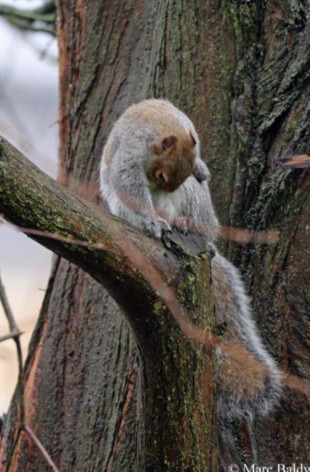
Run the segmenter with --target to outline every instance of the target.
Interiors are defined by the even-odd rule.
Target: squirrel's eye
[[[155,177],[159,182],[159,180],[165,183],[168,183],[169,179],[167,177],[167,175],[166,175],[164,170],[157,170],[157,172],[155,172]]]

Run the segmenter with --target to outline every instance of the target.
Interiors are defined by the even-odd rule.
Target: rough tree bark
[[[169,251],[158,241],[148,237],[135,229],[122,224],[103,211],[96,211],[62,188],[41,172],[4,140],[0,138],[0,212],[12,223],[18,223],[24,232],[69,261],[74,262],[107,288],[117,302],[122,306],[133,329],[141,355],[141,368],[144,379],[141,398],[143,405],[143,418],[141,427],[145,460],[142,466],[147,470],[170,468],[197,469],[215,467],[217,460],[216,450],[215,405],[213,394],[213,367],[212,356],[207,355],[205,348],[210,345],[210,339],[205,330],[212,327],[214,310],[210,293],[210,265],[203,239],[193,236],[186,238],[182,235],[165,238]],[[36,429],[33,417],[33,405],[29,404],[29,397],[34,401],[35,390],[31,381],[32,371],[26,383],[25,396],[25,424]],[[119,442],[123,437],[128,403],[125,399],[118,428]],[[17,427],[15,431],[8,440],[11,448],[19,449],[23,440]],[[188,245],[182,249],[182,239],[186,239]],[[6,457],[7,462],[14,461],[16,454],[12,459]],[[27,458],[23,468],[28,468]],[[12,426],[12,417],[7,425]]]
[[[188,113],[196,124],[202,140],[203,157],[208,161],[213,177],[213,196],[222,223],[254,229],[279,229],[282,238],[276,247],[236,246],[232,243],[222,246],[232,260],[241,266],[252,295],[257,321],[265,342],[283,368],[309,380],[309,324],[307,315],[309,303],[309,188],[307,171],[284,171],[273,164],[274,157],[309,152],[310,76],[310,19],[308,2],[295,0],[246,1],[206,0],[199,2],[133,0],[105,2],[58,2],[58,34],[60,46],[61,94],[60,113],[61,153],[61,179],[73,185],[77,182],[97,184],[98,164],[105,139],[115,119],[130,103],[149,96],[166,96]],[[64,260],[57,260],[31,347],[27,365],[29,404],[34,397],[36,406],[31,412],[33,427],[61,470],[143,471],[144,452],[141,440],[141,369],[135,344],[124,318],[115,304],[102,288],[83,272]],[[244,425],[227,425],[238,447],[221,451],[222,463],[289,464],[310,461],[309,405],[303,395],[287,389],[280,409],[269,419],[256,419],[250,432]],[[23,470],[23,463],[31,464],[27,470],[45,470],[45,465],[24,440],[15,453],[11,470]],[[13,401],[7,428],[13,430],[15,405]],[[181,470],[176,463],[166,463],[160,470]],[[9,454],[11,445],[9,440],[4,454]]]

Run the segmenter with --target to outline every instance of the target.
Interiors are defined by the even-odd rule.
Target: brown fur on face
[[[171,192],[177,189],[193,171],[195,158],[195,153],[194,151],[196,143],[190,132],[177,138],[175,135],[166,136],[157,142],[152,143],[151,148],[151,157],[146,172],[147,178],[159,187],[168,192]]]

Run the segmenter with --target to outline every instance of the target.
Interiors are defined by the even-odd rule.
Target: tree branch
[[[79,266],[107,288],[118,303],[122,305],[126,312],[134,315],[133,322],[140,327],[141,317],[145,322],[145,316],[150,316],[155,301],[163,301],[178,322],[182,324],[183,310],[176,296],[176,288],[187,276],[182,269],[182,264],[171,251],[167,252],[162,243],[145,235],[140,231],[113,217],[103,209],[82,200],[42,172],[4,139],[0,137],[0,211],[5,219],[16,225],[26,234],[44,246]],[[205,249],[196,241],[191,255]],[[178,237],[173,237],[166,243],[173,247]],[[184,252],[190,253],[189,246],[182,245]],[[182,246],[181,236],[177,242]]]
[[[188,244],[192,239],[187,237],[185,245],[181,237],[169,236],[165,243],[171,246],[169,252],[162,243],[113,217],[102,209],[80,199],[47,176],[25,158],[4,139],[0,139],[0,213],[32,238],[80,267],[105,286],[118,303],[124,308],[139,343],[144,369],[144,416],[145,440],[150,454],[153,470],[161,470],[165,461],[172,459],[169,438],[173,438],[180,451],[191,449],[199,470],[208,470],[216,457],[216,430],[213,426],[215,418],[213,379],[213,360],[202,347],[208,345],[213,336],[208,333],[215,317],[210,287],[210,257],[197,257],[206,247],[196,238],[192,250]],[[198,390],[204,399],[201,403],[196,401]],[[204,451],[202,455],[198,454],[199,449]]]
[[[5,219],[15,224],[27,233],[27,229],[38,230],[40,234],[30,234],[30,237],[49,249],[71,261],[86,271],[102,284],[109,286],[115,296],[121,289],[126,291],[131,290],[133,285],[137,286],[139,290],[146,290],[145,283],[142,277],[137,276],[136,270],[129,262],[126,253],[118,236],[121,230],[128,239],[133,242],[158,265],[163,265],[163,272],[169,269],[164,257],[162,245],[153,239],[147,237],[140,232],[118,221],[102,209],[81,200],[41,171],[5,140],[0,138],[0,211]],[[74,240],[85,241],[85,246],[74,244]],[[95,246],[100,242],[100,249]],[[73,243],[65,242],[72,239]],[[47,235],[43,236],[44,231]]]
[[[30,438],[36,446],[42,455],[47,464],[50,466],[53,471],[54,472],[59,472],[59,470],[56,466],[48,453],[38,438],[34,433],[31,428],[27,425],[25,425],[23,430],[25,431],[25,432]]]

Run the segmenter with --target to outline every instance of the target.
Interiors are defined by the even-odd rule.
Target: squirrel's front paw
[[[173,220],[173,227],[174,227],[180,231],[185,234],[189,234],[187,233],[190,232],[193,224],[190,218],[186,217],[178,217]]]
[[[147,231],[157,238],[160,239],[163,233],[168,231],[171,232],[171,227],[169,223],[165,220],[161,218],[148,218],[145,222],[145,227]]]
[[[209,170],[206,164],[200,159],[196,159],[195,164],[193,171],[193,173],[196,178],[199,182],[206,181],[204,180],[210,181],[211,177]]]

